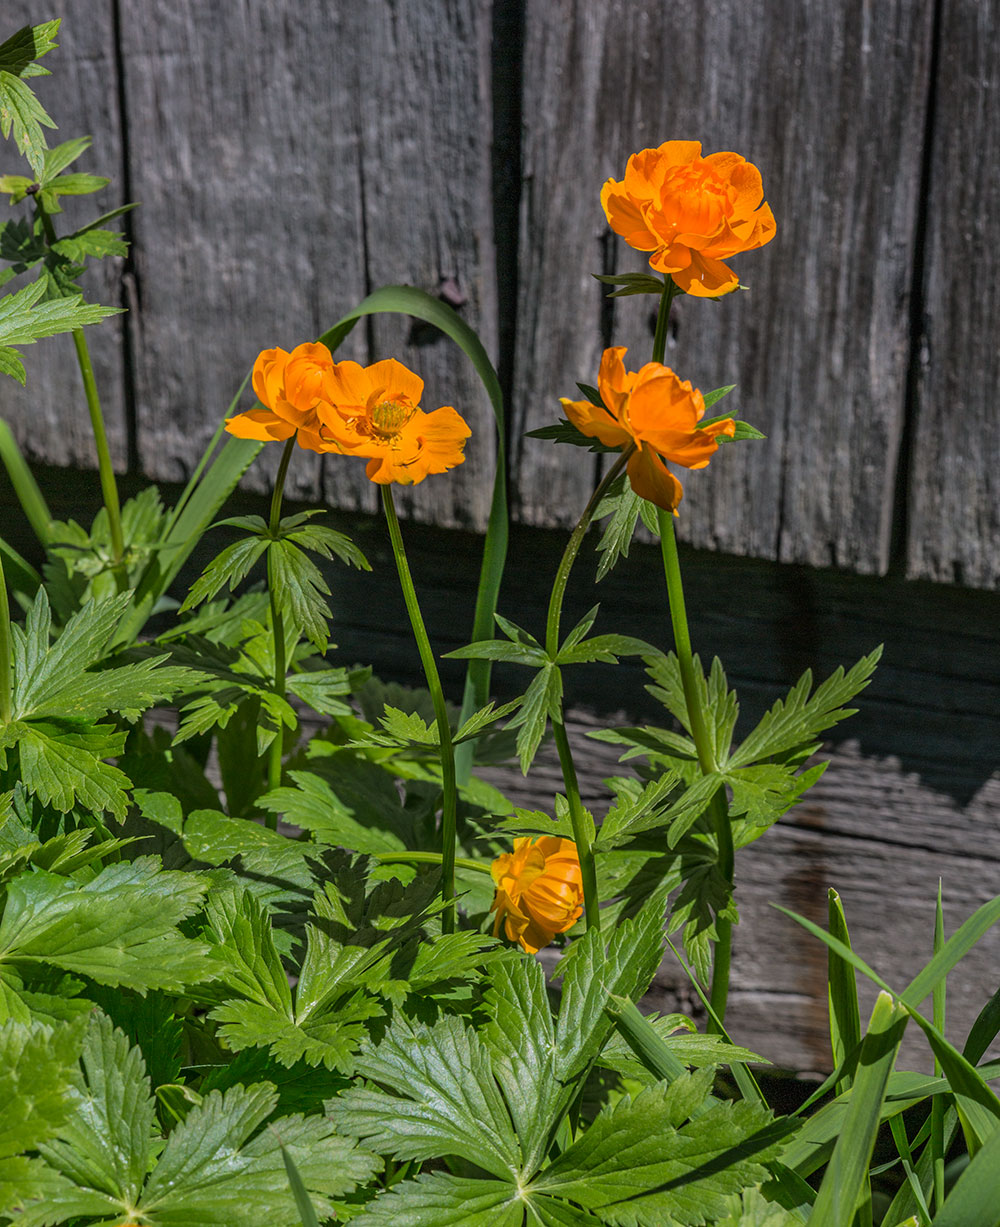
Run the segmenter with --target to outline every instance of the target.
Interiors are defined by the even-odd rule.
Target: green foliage
[[[37,61],[57,46],[54,40],[60,25],[58,19],[33,26],[25,26],[0,45],[0,135],[7,140],[12,132],[19,151],[26,157],[36,175],[42,173],[46,147],[42,126],[54,128],[55,124],[23,80],[48,73]]]
[[[44,281],[38,281],[0,299],[0,373],[10,376],[23,385],[26,377],[23,362],[14,346],[31,344],[40,339],[96,323],[109,316],[118,313],[118,309],[86,304],[81,297],[72,297],[40,300],[46,288]]]
[[[96,1013],[87,1034],[74,1087],[73,1114],[59,1126],[56,1137],[37,1146],[38,1158],[0,1161],[0,1211],[21,1227],[41,1227],[68,1222],[118,1221],[133,1215],[154,1227],[181,1227],[192,1222],[291,1226],[299,1222],[282,1155],[291,1157],[315,1209],[326,1218],[333,1212],[333,1202],[377,1171],[377,1160],[335,1136],[321,1117],[287,1116],[270,1120],[278,1099],[274,1086],[265,1082],[198,1097],[185,1118],[163,1139],[156,1124],[154,1101],[141,1053],[103,1016]]]

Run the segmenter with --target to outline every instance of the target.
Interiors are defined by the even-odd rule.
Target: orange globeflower
[[[325,450],[319,431],[318,407],[327,401],[334,364],[330,351],[321,343],[305,343],[297,346],[289,353],[279,347],[262,351],[255,362],[252,377],[253,389],[264,408],[254,409],[227,419],[226,430],[234,436],[261,441],[286,440],[297,431],[297,441],[302,447],[315,451]]]
[[[423,380],[393,358],[362,367],[352,360],[335,363],[330,383],[330,404],[321,404],[318,410],[322,425],[323,450],[367,458],[366,475],[375,483],[415,484],[430,474],[442,473],[463,462],[465,441],[472,433],[462,417],[450,405],[425,414],[418,406],[423,390]]]
[[[667,141],[656,149],[647,149],[629,157],[623,181],[609,179],[602,188],[601,201],[610,226],[634,249],[651,252],[650,263],[655,270],[671,275],[679,289],[696,296],[714,297],[737,289],[740,280],[723,261],[735,254],[762,246],[773,238],[777,227],[771,210],[764,200],[760,171],[735,152],[719,152],[702,158],[700,142]]]
[[[565,932],[577,921],[583,910],[583,889],[580,865],[575,843],[568,839],[543,835],[535,841],[525,837],[514,840],[513,852],[500,855],[493,863],[491,872],[497,889],[491,910],[496,912],[494,936],[498,935],[502,924],[509,939],[520,943],[530,954],[551,942],[556,933]]]
[[[735,422],[730,417],[701,428],[697,425],[706,412],[702,394],[664,365],[650,361],[636,373],[624,370],[625,347],[606,348],[601,360],[598,383],[603,406],[560,398],[570,420],[582,433],[610,447],[626,448],[636,446],[627,463],[627,473],[634,492],[667,511],[675,511],[684,493],[680,481],[665,467],[664,458],[690,469],[704,468],[718,447],[717,435],[734,436]]]

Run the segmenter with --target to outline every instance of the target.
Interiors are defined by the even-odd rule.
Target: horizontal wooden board
[[[53,218],[57,234],[64,235],[123,203],[121,134],[117,92],[117,69],[111,0],[66,0],[55,15],[64,17],[56,46],[40,63],[53,75],[31,80],[39,99],[59,128],[46,133],[50,146],[90,134],[94,144],[70,169],[110,178],[112,184],[95,195],[65,199],[63,213]],[[96,454],[80,372],[71,336],[63,335],[23,348],[28,383],[23,389],[5,376],[0,385],[0,411],[29,459],[68,466],[96,467]],[[120,316],[84,330],[99,389],[113,464],[120,470],[126,467],[128,442],[123,370],[123,336]],[[118,308],[122,303],[122,261],[109,259],[92,265],[81,282],[87,300]],[[52,15],[29,0],[7,0],[1,11],[0,42],[22,26],[46,20]],[[3,146],[3,173],[29,174],[27,163],[16,156],[12,142]],[[8,210],[5,204],[3,218],[24,215],[24,205]],[[28,282],[21,278],[9,284],[13,290]]]
[[[995,37],[1000,7],[994,0],[945,0],[942,9],[927,216],[925,308],[918,360],[917,409],[910,456],[907,558],[908,569],[914,576],[994,588],[1000,585],[1000,495],[997,390],[1000,385],[1000,253],[992,228],[1000,214],[1000,179],[995,172],[1000,153],[1000,58],[996,53]]]

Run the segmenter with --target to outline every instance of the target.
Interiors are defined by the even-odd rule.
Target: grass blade
[[[861,1042],[861,1024],[855,970],[832,949],[828,949],[828,1001],[832,1052],[835,1067],[841,1066],[848,1054],[853,1053]],[[830,934],[850,949],[850,937],[840,897],[832,888],[828,896]],[[841,1095],[851,1087],[852,1075],[846,1074],[837,1081],[836,1092]]]
[[[400,313],[413,316],[437,327],[459,346],[471,362],[490,400],[497,428],[497,467],[484,547],[470,643],[491,639],[494,633],[494,620],[507,551],[509,524],[507,498],[506,427],[502,393],[496,373],[478,336],[451,307],[421,290],[408,286],[387,286],[374,291],[318,339],[333,351],[337,348],[362,316],[381,313]],[[492,663],[485,659],[471,659],[468,664],[461,710],[460,723],[488,703]],[[457,748],[456,760],[459,782],[467,781],[471,768],[474,745],[468,741]]]
[[[859,1202],[863,1202],[868,1179],[868,1169],[881,1120],[884,1101],[896,1055],[906,1026],[907,1012],[888,992],[881,992],[877,998],[868,1030],[863,1041],[858,1071],[851,1091],[843,1128],[838,1138],[809,1220],[811,1227],[851,1227]]]
[[[908,1006],[918,1007],[925,998],[930,995],[947,974],[1000,918],[1000,895],[976,910],[960,927],[910,983],[901,995],[901,1000]]]
[[[47,547],[51,536],[52,516],[45,499],[27,464],[7,423],[0,420],[0,455],[22,508],[40,544]]]
[[[988,1140],[962,1173],[944,1204],[932,1220],[932,1227],[997,1227],[1000,1219],[1000,1130]]]
[[[281,1152],[289,1182],[303,1227],[319,1227],[319,1222],[300,1173],[285,1146],[281,1144]]]
[[[655,1077],[669,1081],[686,1072],[683,1064],[630,999],[612,994],[605,1010],[636,1056]]]

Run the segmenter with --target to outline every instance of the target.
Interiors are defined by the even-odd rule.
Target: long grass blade
[[[685,1072],[685,1067],[669,1046],[629,998],[612,994],[605,1010],[636,1056],[656,1078],[671,1081]]]
[[[285,1145],[281,1145],[281,1152],[289,1182],[303,1227],[319,1227],[319,1223],[316,1213],[301,1176]]]
[[[932,1156],[934,1182],[934,1205],[937,1210],[943,1206],[945,1198],[944,1116],[946,1105],[942,1097],[936,1096],[932,1101],[931,1108],[929,1145]],[[946,976],[935,986],[932,996],[933,1004],[932,1017],[935,1028],[944,1035],[945,1028],[946,1006]],[[939,879],[935,913],[934,944],[934,954],[938,957],[945,945],[942,888],[941,880]],[[941,1075],[943,1071],[939,1059],[935,1056],[935,1073]]]
[[[944,1204],[937,1212],[932,1222],[932,1227],[997,1227],[1000,1222],[1000,1132],[995,1132],[962,1173]]]
[[[832,949],[828,949],[828,1001],[831,1042],[834,1065],[840,1067],[849,1053],[854,1053],[861,1041],[861,1024],[855,970]],[[840,898],[836,891],[831,889],[828,898],[830,933],[849,948],[851,944],[847,924]],[[849,1089],[852,1081],[850,1073],[837,1080],[836,1089],[839,1095]]]
[[[490,400],[497,428],[497,467],[484,547],[471,636],[473,642],[492,639],[500,586],[506,558],[509,529],[507,495],[506,426],[502,393],[496,372],[478,336],[447,304],[418,289],[408,286],[386,286],[375,291],[318,339],[334,352],[362,316],[381,313],[401,313],[416,317],[437,327],[459,346],[471,362]],[[468,664],[460,717],[460,723],[488,703],[492,663],[484,659],[473,659]],[[471,768],[474,744],[468,741],[457,748],[456,760],[459,782],[467,781]]]
[[[53,518],[44,497],[27,464],[7,423],[0,419],[0,455],[22,508],[40,544],[46,547],[51,539],[51,528]]]
[[[891,1073],[907,1021],[906,1009],[894,1002],[890,993],[882,992],[877,998],[868,1030],[863,1041],[858,1071],[851,1091],[843,1128],[838,1138],[809,1220],[811,1227],[851,1227],[859,1202],[863,1202],[868,1179],[868,1170],[882,1116],[882,1111]]]

